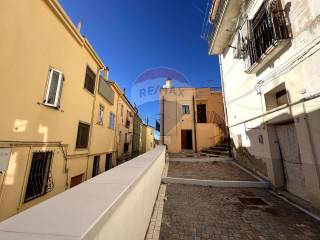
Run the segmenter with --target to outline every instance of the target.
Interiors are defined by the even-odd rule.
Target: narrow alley
[[[258,178],[236,164],[231,158],[225,157],[212,158],[179,154],[169,156],[158,197],[146,239],[159,239],[163,240],[178,239],[190,240],[211,239],[223,240],[250,239],[268,240],[275,239],[320,239],[320,233],[319,222],[313,218],[279,197],[265,185],[253,185],[259,183],[263,183],[262,179]]]

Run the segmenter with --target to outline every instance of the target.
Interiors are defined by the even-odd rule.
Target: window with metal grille
[[[89,133],[90,129],[90,125],[88,124],[82,123],[80,122],[78,126],[78,130],[76,144],[76,148],[81,149],[87,148],[88,146]]]
[[[60,108],[60,104],[61,96],[63,85],[64,77],[61,71],[51,68],[49,70],[49,73],[47,85],[45,96],[43,103],[48,106],[59,108]]]
[[[190,114],[190,110],[189,105],[182,105],[182,113],[183,115]]]
[[[95,82],[96,76],[94,72],[88,67],[87,66],[86,72],[84,88],[87,89],[90,93],[94,94],[95,86]]]
[[[103,122],[104,114],[104,106],[100,104],[99,107],[98,119],[97,124],[102,125],[103,125],[104,120]]]
[[[35,152],[37,153],[33,153],[32,161],[28,180],[27,188],[26,190],[24,202],[26,202],[41,196],[45,194],[53,189],[53,183],[49,181],[50,177],[51,161],[52,163],[53,152]]]

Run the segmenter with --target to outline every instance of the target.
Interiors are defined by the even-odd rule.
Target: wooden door
[[[192,130],[181,130],[181,149],[188,149],[192,150],[193,149],[192,138]]]
[[[305,183],[305,179],[303,171],[301,159],[300,155],[300,151],[297,139],[294,123],[276,126],[276,131],[279,142],[280,150],[282,158],[285,178],[287,191],[303,199],[306,199]]]
[[[78,175],[74,177],[71,178],[70,188],[71,188],[81,183],[82,183],[84,175],[85,174],[82,174]]]

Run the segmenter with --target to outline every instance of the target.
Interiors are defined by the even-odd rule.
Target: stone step
[[[221,156],[228,156],[229,155],[229,151],[222,151],[216,150],[212,150],[208,149],[210,150],[206,150],[207,153],[216,155]]]
[[[216,147],[211,147],[208,149],[213,150],[218,150],[225,151],[229,151],[229,148],[224,146],[214,146]]]

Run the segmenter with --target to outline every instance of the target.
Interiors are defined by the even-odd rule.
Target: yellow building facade
[[[155,131],[152,127],[145,124],[142,124],[141,135],[141,152],[144,153],[149,151],[155,148],[155,138],[154,131]]]
[[[127,98],[124,93],[119,94],[118,103],[117,121],[116,132],[116,144],[117,154],[116,152],[118,162],[122,162],[126,160],[130,159],[132,152],[133,130],[133,126],[134,116],[136,114],[136,110],[135,109]]]
[[[40,0],[38,1],[2,1],[0,12],[0,30],[3,34],[0,41],[0,49],[2,56],[0,63],[0,69],[2,73],[0,93],[0,100],[2,107],[0,135],[0,221],[13,215],[84,181],[114,166],[117,152],[116,137],[118,105],[123,94],[115,83],[107,80],[108,70],[87,41],[73,24],[57,1],[53,0]]]
[[[220,91],[215,91],[209,88],[164,88],[160,90],[161,106],[161,143],[167,145],[169,153],[178,153],[186,151],[199,152],[215,145],[226,137],[227,133],[225,127],[223,101],[222,95]]]

